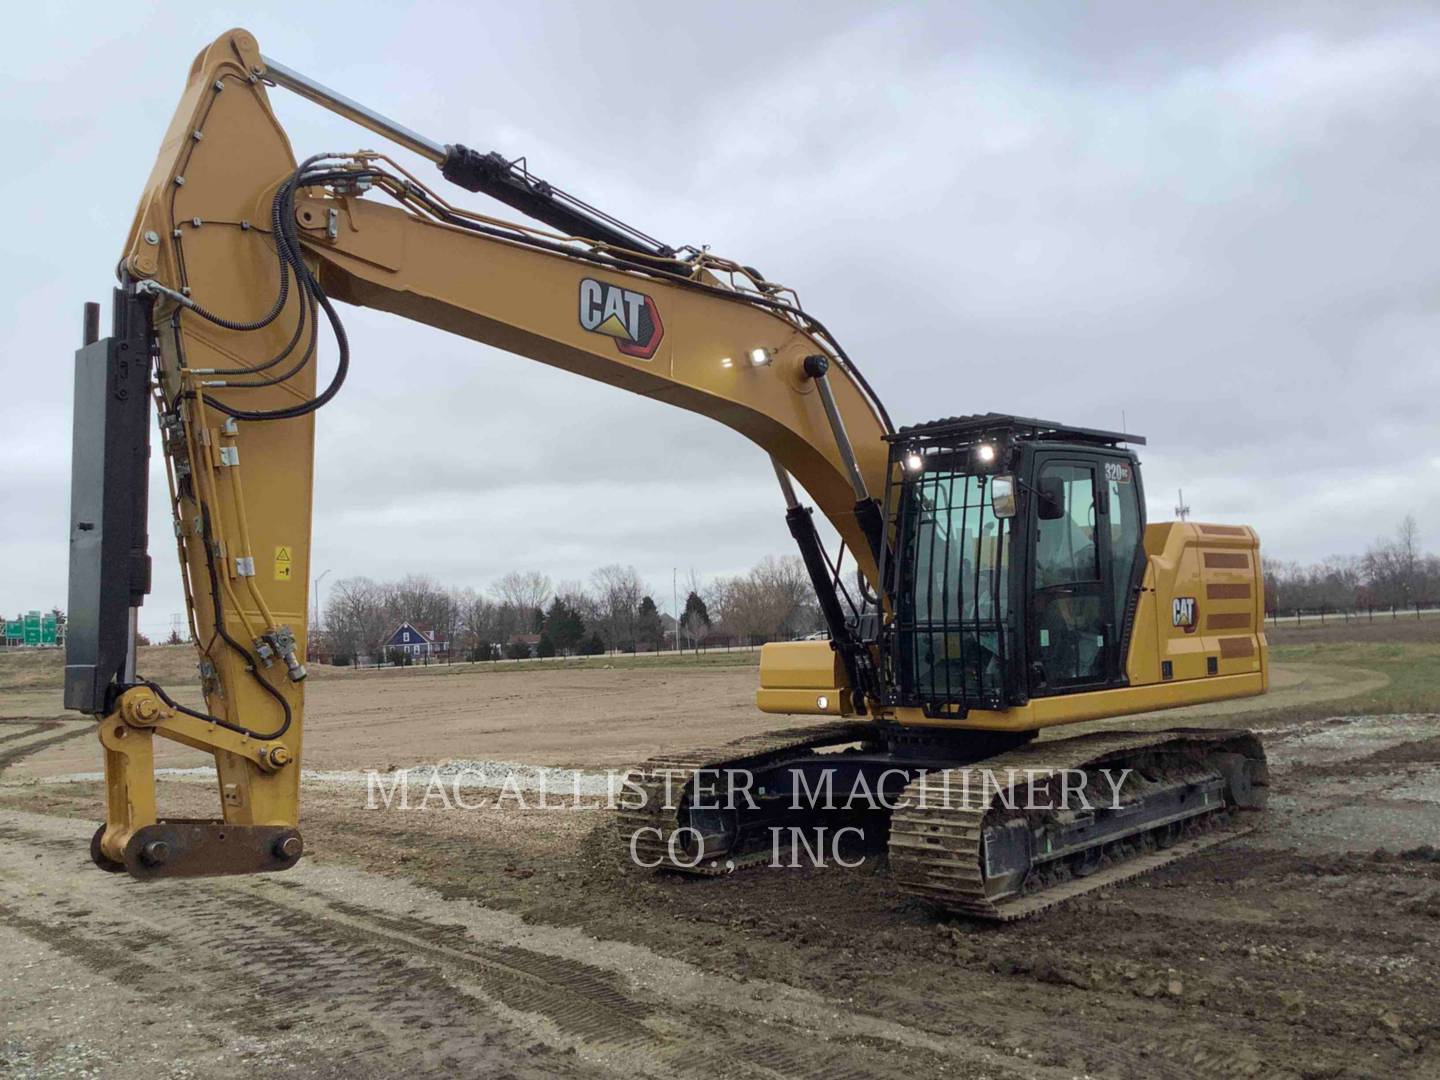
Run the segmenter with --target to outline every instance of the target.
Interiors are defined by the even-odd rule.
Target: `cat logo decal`
[[[585,330],[611,337],[622,354],[637,359],[648,360],[653,357],[663,337],[664,327],[657,307],[652,299],[645,294],[591,278],[583,278],[579,287],[579,322]]]
[[[1172,610],[1172,618],[1173,626],[1184,629],[1188,633],[1194,631],[1198,623],[1198,606],[1195,597],[1178,597],[1173,599]]]

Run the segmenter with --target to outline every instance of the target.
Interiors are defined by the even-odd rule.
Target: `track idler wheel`
[[[1237,809],[1262,809],[1265,803],[1266,788],[1254,784],[1257,762],[1241,753],[1215,753],[1206,758],[1207,765],[1221,775],[1225,782],[1226,804]]]

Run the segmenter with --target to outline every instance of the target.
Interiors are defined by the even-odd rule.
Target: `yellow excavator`
[[[143,194],[118,267],[111,333],[101,338],[98,305],[86,305],[83,346],[77,353],[65,706],[98,717],[109,805],[91,848],[97,865],[146,879],[284,870],[303,855],[299,823],[315,413],[340,393],[352,356],[336,302],[381,309],[716,419],[769,454],[830,638],[764,646],[757,703],[766,713],[823,715],[826,721],[644,761],[631,773],[615,815],[617,856],[636,865],[710,875],[773,859],[782,834],[847,826],[885,849],[900,887],[940,909],[1010,920],[1230,837],[1266,796],[1266,759],[1256,736],[1243,730],[1109,731],[1056,740],[1035,735],[1057,725],[1264,693],[1268,681],[1258,541],[1250,527],[1146,520],[1136,436],[1005,414],[972,414],[897,428],[853,359],[789,289],[700,247],[670,247],[531,174],[524,160],[429,140],[262,54],[251,33],[233,29],[198,54]],[[137,612],[150,585],[146,508],[152,406],[166,459],[175,535],[205,707],[184,706],[136,667]],[[525,224],[458,207],[385,153],[367,150],[296,158],[268,100],[273,87],[292,91],[437,164],[444,180],[518,210]],[[153,750],[156,735],[214,755],[221,816],[203,821],[165,817],[157,808]],[[840,535],[839,551],[826,550],[802,490]],[[318,356],[322,337],[334,339],[334,373],[319,387]]]

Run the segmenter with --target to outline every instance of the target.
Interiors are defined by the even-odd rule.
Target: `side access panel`
[[[1139,630],[1131,651],[1129,676],[1132,685],[1200,680],[1217,676],[1256,675],[1268,682],[1267,643],[1263,627],[1263,582],[1258,537],[1250,527],[1183,522],[1149,525],[1144,538],[1149,561],[1146,583],[1153,598],[1154,644],[1148,648]]]

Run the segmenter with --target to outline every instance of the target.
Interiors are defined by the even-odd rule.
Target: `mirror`
[[[1013,476],[1007,475],[996,475],[990,482],[990,498],[992,510],[995,517],[1001,519],[1014,517],[1016,513],[1015,489]]]
[[[1057,520],[1065,516],[1065,486],[1063,478],[1059,476],[1048,476],[1041,480],[1038,489],[1038,517],[1042,520]]]

